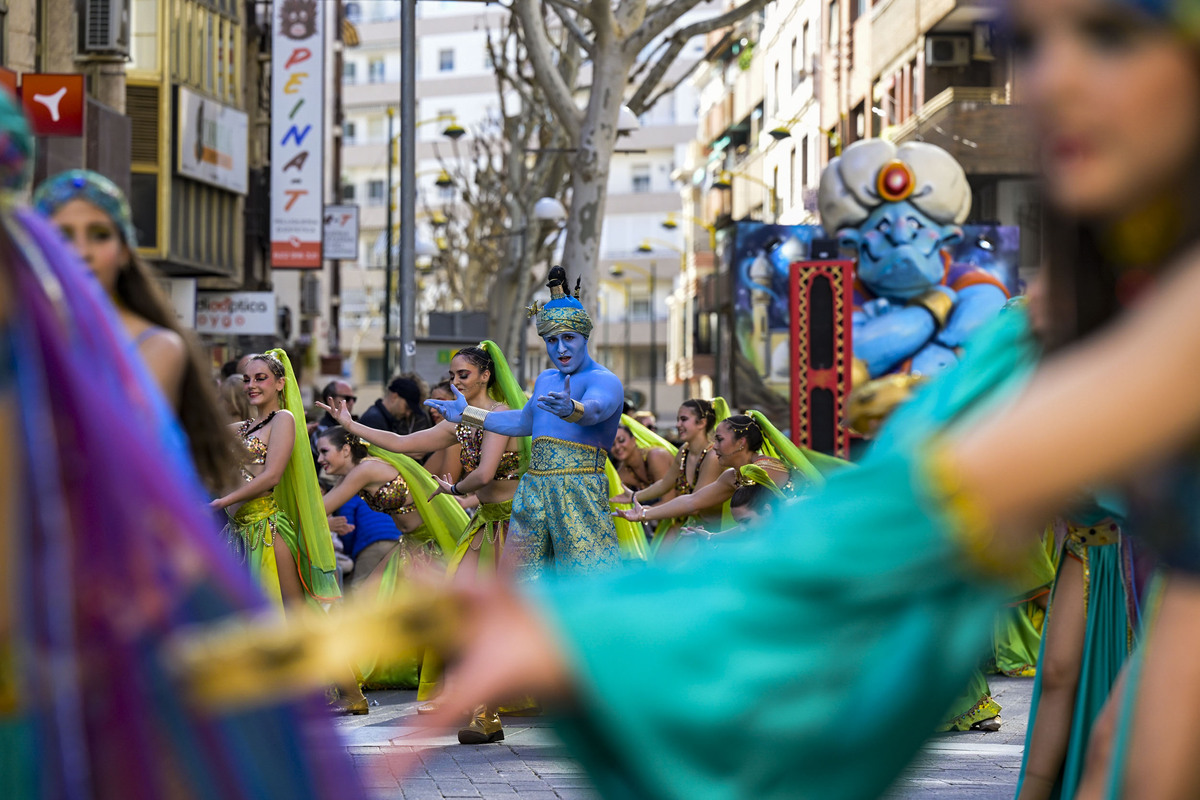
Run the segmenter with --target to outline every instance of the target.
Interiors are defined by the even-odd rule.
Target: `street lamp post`
[[[400,327],[400,367],[402,372],[413,372],[415,365],[415,240],[416,230],[415,191],[404,191],[400,199],[401,236],[400,260],[401,310]],[[416,0],[401,0],[401,84],[400,107],[401,120],[400,175],[411,175],[415,174],[415,118],[416,100],[415,83],[416,61]]]
[[[388,127],[387,134],[388,154],[386,178],[385,215],[386,234],[385,239],[385,254],[384,347],[382,380],[385,388],[391,379],[392,351],[392,300],[394,291],[393,282],[393,206],[393,169],[395,157],[395,146],[394,126],[395,110],[389,107],[387,111]]]

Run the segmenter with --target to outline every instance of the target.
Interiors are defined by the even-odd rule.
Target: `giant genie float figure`
[[[899,144],[872,138],[852,144],[823,171],[819,191],[819,207],[824,230],[844,247],[858,252],[852,329],[856,382],[898,372],[931,376],[957,360],[957,349],[983,323],[1004,306],[1009,292],[998,279],[976,266],[951,264],[949,248],[963,238],[961,226],[971,209],[971,192],[963,169],[947,151],[926,142]]]

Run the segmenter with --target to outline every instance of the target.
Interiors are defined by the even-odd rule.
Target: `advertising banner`
[[[276,300],[273,292],[206,292],[197,292],[195,312],[195,329],[197,333],[222,334],[272,335],[277,331]]]
[[[244,113],[206,98],[184,87],[179,87],[177,100],[179,141],[177,168],[179,174],[241,194],[247,193],[248,173],[246,155],[248,147],[248,116]]]
[[[325,19],[317,0],[285,0],[274,5],[276,16],[272,27],[271,144],[271,265],[277,268],[320,268],[322,261],[323,196],[324,26]]]
[[[358,260],[359,223],[359,207],[355,205],[329,205],[325,207],[324,226],[324,258],[331,259]]]

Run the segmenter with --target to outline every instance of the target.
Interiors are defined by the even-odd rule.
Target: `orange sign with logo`
[[[27,73],[22,76],[21,94],[22,104],[35,136],[82,137],[84,130],[84,111],[85,105],[84,76],[77,74],[49,74]]]
[[[16,98],[18,93],[18,73],[6,68],[0,67],[0,85],[7,89],[13,98]]]

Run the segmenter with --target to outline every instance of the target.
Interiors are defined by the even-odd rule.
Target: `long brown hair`
[[[238,465],[233,438],[220,411],[223,407],[214,387],[211,373],[192,334],[180,326],[151,269],[131,248],[127,248],[130,256],[128,265],[119,271],[114,294],[127,309],[154,325],[173,331],[181,337],[185,346],[185,365],[177,416],[188,438],[192,459],[203,483],[211,492],[222,492],[237,475]]]
[[[1044,336],[1046,347],[1051,350],[1061,348],[1098,330],[1121,311],[1121,276],[1122,268],[1103,245],[1099,229],[1094,225],[1058,211],[1049,203],[1043,203],[1043,256],[1046,273],[1046,299],[1050,306]],[[1174,200],[1182,219],[1172,233],[1174,237],[1156,261],[1148,256],[1146,264],[1126,265],[1156,276],[1190,248],[1200,242],[1200,141],[1195,146],[1192,162]]]

